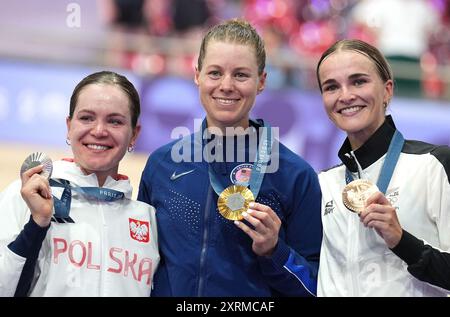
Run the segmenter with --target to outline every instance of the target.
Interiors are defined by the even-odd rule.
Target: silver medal
[[[32,168],[42,164],[44,166],[42,172],[39,174],[49,179],[50,179],[52,173],[53,167],[52,161],[45,153],[41,152],[34,152],[27,157],[23,163],[21,167],[20,172],[21,175],[26,171]]]
[[[227,207],[231,209],[229,210],[235,211],[240,209],[243,208],[245,202],[245,198],[239,193],[235,193],[228,196],[227,201]]]

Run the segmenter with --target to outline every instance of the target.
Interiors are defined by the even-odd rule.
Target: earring
[[[134,146],[132,145],[131,144],[128,148],[128,152],[130,153],[134,151]]]
[[[71,143],[69,139],[67,137],[66,142],[66,143],[69,147],[71,144]]]

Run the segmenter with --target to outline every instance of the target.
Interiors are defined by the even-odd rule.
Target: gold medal
[[[243,218],[242,213],[248,209],[250,203],[255,201],[253,193],[245,186],[233,185],[226,188],[220,195],[218,199],[218,208],[221,215],[226,218],[230,220],[242,220]]]
[[[373,194],[379,190],[377,186],[369,181],[361,179],[358,179],[353,181],[346,185],[342,193],[342,197],[344,205],[351,211],[359,214],[364,210],[367,199]]]

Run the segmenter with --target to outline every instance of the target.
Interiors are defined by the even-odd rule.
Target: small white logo
[[[66,23],[67,27],[72,28],[80,28],[81,26],[81,6],[77,3],[73,2],[68,4],[66,9],[67,13],[69,13],[66,19]]]
[[[178,178],[186,175],[189,174],[195,170],[193,169],[179,174],[176,174],[175,170],[169,179],[172,180],[172,181],[178,179]]]

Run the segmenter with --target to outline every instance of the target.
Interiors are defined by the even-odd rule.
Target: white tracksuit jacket
[[[388,188],[386,196],[395,208],[401,225],[406,232],[398,246],[391,250],[386,245],[383,239],[372,229],[364,227],[357,214],[349,211],[342,203],[342,191],[346,185],[345,178],[346,165],[353,174],[354,179],[360,178],[367,179],[376,184],[391,139],[396,127],[389,115],[385,122],[363,146],[351,154],[348,138],[339,152],[339,157],[345,163],[318,174],[322,192],[322,207],[323,237],[319,268],[318,287],[318,296],[446,296],[448,292],[419,280],[408,271],[415,265],[421,265],[422,252],[419,248],[419,244],[409,243],[411,237],[420,239],[441,250],[450,251],[450,148],[440,147],[417,141],[406,141]],[[447,272],[433,272],[431,266],[422,268],[424,280],[433,280],[434,275],[445,274],[447,282],[450,274],[450,267],[444,268]],[[363,172],[358,175],[358,163]]]
[[[72,202],[69,216],[74,222],[52,222],[48,231],[37,226],[30,218],[30,212],[20,194],[20,181],[16,181],[0,194],[0,296],[12,296],[20,286],[19,279],[26,271],[35,272],[30,275],[31,287],[28,293],[31,296],[149,296],[151,291],[153,276],[159,262],[156,222],[154,208],[145,203],[131,200],[131,185],[127,179],[115,180],[108,177],[103,187],[123,192],[126,199],[110,202],[91,199],[72,191]],[[95,174],[84,175],[74,162],[58,161],[54,163],[52,179],[65,179],[81,187],[99,187]],[[26,258],[31,258],[34,251],[38,257],[36,264],[24,269]],[[56,197],[63,189],[52,187],[52,192]]]

